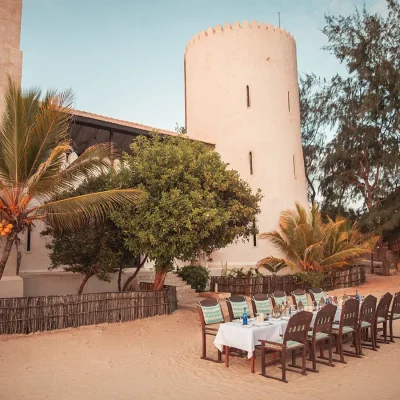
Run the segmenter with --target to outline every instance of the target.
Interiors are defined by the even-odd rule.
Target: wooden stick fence
[[[172,314],[177,308],[177,295],[175,286],[164,286],[163,290],[156,291],[152,290],[144,290],[133,292],[104,293],[60,296],[35,297],[23,298],[6,298],[0,299],[0,334],[28,333],[88,325],[122,322],[161,315]]]
[[[249,296],[256,293],[270,293],[279,290],[290,292],[297,288],[310,289],[311,286],[299,281],[296,275],[291,275],[271,276],[264,276],[248,278],[237,278],[217,276],[212,276],[210,282],[210,291],[215,292],[217,287],[218,292],[227,292],[233,294],[240,294]],[[325,277],[322,283],[321,288],[325,290],[358,286],[366,282],[365,266],[357,265],[330,272],[325,273]]]

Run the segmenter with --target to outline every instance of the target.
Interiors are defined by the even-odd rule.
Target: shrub
[[[323,272],[319,272],[315,271],[316,272],[303,272],[296,274],[296,278],[297,282],[302,283],[304,283],[306,287],[311,287],[309,288],[317,287],[321,287],[324,280],[326,276]]]
[[[204,291],[207,285],[210,275],[210,271],[206,268],[202,266],[198,265],[189,265],[182,268],[178,270],[178,275],[189,284],[190,284],[192,288],[196,290],[196,292],[200,292]]]

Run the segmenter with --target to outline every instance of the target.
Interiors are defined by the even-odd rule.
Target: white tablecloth
[[[263,325],[260,323],[255,323],[259,326],[254,325],[252,321],[249,321],[249,325],[244,326],[239,322],[230,322],[221,324],[214,341],[214,345],[221,351],[223,351],[223,346],[233,347],[248,352],[248,358],[252,357],[255,346],[260,345],[259,340],[269,340],[273,341],[279,339],[286,329],[288,321],[286,320],[271,320],[267,322],[271,325]]]

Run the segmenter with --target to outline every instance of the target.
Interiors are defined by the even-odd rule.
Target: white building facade
[[[274,26],[245,21],[241,24],[236,22],[232,25],[218,26],[202,32],[189,41],[185,54],[185,93],[186,131],[191,138],[213,144],[224,160],[246,180],[254,191],[260,188],[264,196],[261,205],[262,212],[255,222],[261,232],[275,229],[282,209],[293,208],[295,201],[307,207],[306,183],[301,143],[298,79],[295,41],[289,33]],[[0,286],[0,297],[35,296],[42,295],[76,293],[82,277],[78,275],[56,271],[48,271],[50,261],[45,246],[46,240],[39,235],[42,227],[38,226],[29,236],[26,232],[21,239],[24,246],[20,274],[16,275],[16,258],[14,253],[8,262]],[[134,137],[140,134],[150,135],[154,128],[82,112],[76,112],[71,134],[80,151],[94,143],[112,141],[122,148],[126,147]],[[22,53],[19,48],[21,25],[22,0],[0,0],[0,114],[4,108],[4,92],[7,74],[20,83],[22,74]],[[254,267],[259,259],[277,253],[264,242],[259,243],[255,236],[250,242],[234,244],[215,252],[208,266],[217,275],[223,263],[229,267]],[[117,285],[115,278],[111,283],[103,283],[92,277],[85,288],[85,292],[116,291]],[[161,129],[162,134],[176,134]]]

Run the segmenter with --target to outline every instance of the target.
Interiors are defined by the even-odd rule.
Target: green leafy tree
[[[330,123],[329,112],[327,108],[330,92],[325,80],[319,78],[313,74],[306,74],[300,78],[300,108],[301,130],[303,153],[306,177],[308,186],[308,197],[311,204],[315,204],[320,179],[321,171],[320,167],[324,153],[326,136],[325,132]]]
[[[51,269],[62,268],[66,271],[83,274],[84,278],[78,290],[78,294],[82,293],[84,286],[91,277],[96,276],[99,280],[110,282],[111,274],[118,273],[118,291],[126,290],[130,282],[135,278],[143,263],[138,262],[138,255],[128,250],[124,244],[125,236],[121,229],[107,216],[101,221],[91,219],[77,230],[55,231],[49,227],[42,235],[50,235],[50,241],[46,246],[50,251]],[[77,189],[63,193],[58,199],[67,199],[71,197],[82,196],[106,190],[113,186],[112,181],[112,174],[104,174],[84,181]],[[126,282],[122,289],[121,283],[121,276],[123,269],[135,267],[136,271]]]
[[[326,26],[323,31],[327,36],[329,43],[326,49],[334,54],[347,68],[349,75],[345,78],[337,76],[332,80],[331,89],[333,95],[329,105],[331,112],[331,123],[337,127],[337,134],[327,147],[324,165],[324,178],[321,183],[322,192],[327,202],[335,203],[340,208],[358,199],[362,201],[362,209],[372,210],[400,185],[400,57],[400,6],[398,1],[387,0],[389,13],[386,17],[363,10],[356,9],[349,17],[326,15]]]
[[[67,167],[65,161],[66,155],[73,150],[67,133],[71,120],[71,111],[72,97],[70,93],[47,92],[43,99],[40,90],[23,91],[9,79],[5,99],[6,106],[0,126],[0,216],[4,245],[0,261],[0,280],[13,246],[19,243],[18,237],[28,226],[32,226],[38,221],[45,221],[55,230],[78,229],[90,219],[101,220],[107,211],[114,210],[125,201],[136,202],[142,192],[136,189],[111,190],[58,200],[51,200],[57,195],[78,185],[84,178],[108,169],[107,157],[116,157],[109,144],[101,144],[90,147]]]
[[[154,284],[155,290],[162,287],[167,273],[173,269],[174,260],[193,261],[198,257],[205,254],[209,256],[213,250],[225,247],[231,243],[240,240],[247,241],[255,230],[253,220],[260,211],[259,204],[261,197],[260,192],[253,194],[248,184],[241,180],[237,172],[228,168],[227,164],[223,163],[219,155],[210,147],[183,137],[163,137],[156,135],[151,140],[141,136],[131,144],[131,154],[124,157],[124,164],[119,175],[120,187],[137,187],[148,191],[148,196],[136,206],[134,213],[128,206],[125,210],[113,213],[113,220],[128,236],[125,243],[133,253],[147,254],[155,264],[156,276]]]
[[[309,211],[297,204],[296,209],[283,211],[280,216],[278,230],[260,234],[260,239],[265,239],[272,243],[285,257],[281,259],[271,256],[259,261],[259,265],[282,262],[291,268],[306,272],[327,270],[347,265],[372,251],[379,237],[363,238],[355,222],[352,226],[345,218],[339,218],[335,221],[330,220],[325,225],[322,221],[321,214],[315,205]]]

